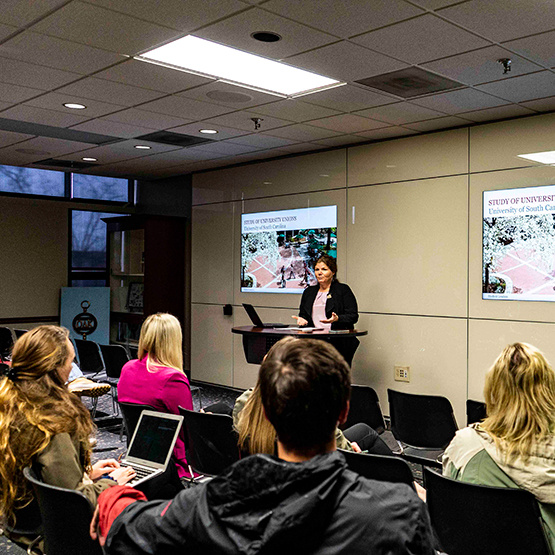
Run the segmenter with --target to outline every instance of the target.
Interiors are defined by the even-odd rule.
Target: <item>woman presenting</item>
[[[335,259],[327,255],[321,255],[314,266],[315,276],[319,284],[307,287],[303,293],[299,309],[299,316],[293,316],[297,321],[298,327],[316,327],[323,328],[327,331],[334,330],[349,330],[354,329],[354,325],[358,320],[358,309],[356,299],[348,285],[341,283],[336,279],[337,267]],[[359,344],[357,337],[340,337],[329,340],[344,357],[349,365]]]

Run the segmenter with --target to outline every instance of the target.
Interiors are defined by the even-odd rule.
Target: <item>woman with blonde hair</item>
[[[521,488],[532,492],[539,502],[542,515],[551,545],[555,549],[555,373],[541,352],[531,345],[524,343],[515,343],[507,346],[496,360],[486,377],[484,392],[488,417],[483,422],[474,424],[459,431],[446,450],[443,459],[443,474],[467,482],[491,486]]]
[[[56,486],[82,491],[94,505],[100,492],[117,483],[123,485],[135,475],[132,469],[120,468],[116,460],[102,460],[91,466],[91,436],[94,431],[94,425],[87,409],[76,395],[68,391],[66,384],[75,355],[68,331],[64,328],[44,325],[35,328],[18,339],[13,348],[11,366],[3,365],[0,380],[0,494],[0,516],[8,530],[17,525],[18,514],[34,500],[32,490],[22,474],[25,466],[32,466],[45,482]]]
[[[138,349],[138,359],[130,361],[124,365],[118,385],[118,401],[127,403],[151,405],[154,410],[179,415],[179,405],[192,411],[193,405],[189,382],[183,370],[182,339],[181,324],[172,314],[158,313],[149,316],[142,325]],[[190,478],[186,461],[184,440],[180,434],[177,439],[173,454],[179,478]]]

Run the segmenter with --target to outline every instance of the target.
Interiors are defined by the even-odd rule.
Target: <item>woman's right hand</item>
[[[300,327],[306,326],[308,323],[309,322],[305,319],[299,316],[293,316],[291,317],[297,320],[297,325]]]
[[[109,474],[110,477],[117,481],[118,485],[124,485],[134,478],[135,478],[136,474],[135,470],[131,467],[120,467],[115,470]]]

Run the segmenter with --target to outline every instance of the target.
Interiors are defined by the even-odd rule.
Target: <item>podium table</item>
[[[281,339],[287,336],[291,336],[299,338],[306,338],[326,340],[355,338],[369,334],[364,330],[343,330],[339,332],[314,331],[310,332],[297,329],[285,328],[263,328],[252,326],[241,326],[232,328],[232,333],[242,335],[243,341],[243,346],[247,363],[260,364],[270,348]]]

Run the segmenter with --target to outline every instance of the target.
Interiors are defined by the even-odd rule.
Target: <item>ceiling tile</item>
[[[213,117],[229,111],[231,109],[204,102],[201,102],[183,97],[175,96],[169,96],[164,98],[150,102],[141,105],[141,109],[146,111],[157,112],[190,120],[198,120]]]
[[[481,0],[472,0],[454,6],[445,8],[439,12],[441,16],[472,30],[493,40],[500,42],[550,30],[555,28],[555,3],[549,1],[527,0],[505,0],[501,1]]]
[[[287,63],[336,79],[344,81],[352,81],[405,68],[407,64],[346,41],[337,43],[285,59]]]
[[[519,53],[548,67],[555,67],[555,50],[553,46],[555,42],[555,31],[545,33],[504,43],[504,46]]]
[[[418,5],[424,8],[434,10],[454,4],[459,2],[462,0],[413,0],[412,4],[413,3]]]
[[[151,128],[140,127],[135,125],[133,126],[111,121],[104,119],[95,119],[73,126],[71,129],[110,136],[124,138],[130,138],[135,137],[152,132]]]
[[[294,22],[290,20],[255,7],[194,32],[194,35],[211,40],[249,52],[265,56],[274,59],[279,59],[327,44],[336,40],[334,37],[306,26]],[[276,33],[281,36],[282,40],[271,43],[263,42],[253,39],[250,34],[259,31],[268,31]]]
[[[427,14],[422,16],[356,37],[353,41],[372,49],[400,59],[409,63],[421,63],[490,45],[487,41],[444,21],[432,14]]]
[[[0,101],[0,111],[2,111],[9,108],[13,106],[15,104],[12,102],[8,102]]]
[[[346,114],[338,116],[334,116],[322,119],[309,121],[309,124],[317,127],[321,127],[344,133],[354,133],[388,126],[382,122],[370,119],[358,115],[350,114]]]
[[[316,144],[319,144],[323,146],[332,147],[344,146],[358,143],[363,142],[369,140],[361,136],[350,134],[346,135],[341,135],[341,136],[324,139],[320,139],[313,142]]]
[[[31,1],[23,2],[11,0],[2,2],[0,13],[0,22],[18,27],[22,27],[30,24],[35,20],[44,16],[67,2],[67,0],[42,0],[38,2]]]
[[[271,135],[283,138],[306,142],[339,135],[344,134],[330,129],[321,128],[303,124],[297,124],[277,129],[271,131]]]
[[[75,0],[33,26],[31,30],[44,34],[68,39],[80,43],[126,55],[134,55],[177,36],[177,31],[89,4]]]
[[[1,117],[16,120],[58,127],[68,127],[86,121],[88,118],[80,116],[74,113],[66,113],[59,111],[43,109],[24,104],[22,104],[2,112]]]
[[[157,92],[146,89],[118,83],[111,81],[89,77],[62,88],[57,91],[60,94],[67,94],[76,97],[81,97],[84,99],[90,99],[103,101],[112,98],[117,99],[118,104],[130,106],[148,102],[160,97],[167,93]]]
[[[370,5],[368,0],[343,0],[339,2],[335,0],[271,0],[264,4],[263,8],[343,38],[349,37],[421,14],[422,10],[401,0],[373,0]]]
[[[313,119],[326,117],[340,113],[338,111],[318,106],[294,99],[284,100],[258,107],[256,112],[297,122],[301,122]]]
[[[385,106],[373,108],[359,112],[361,115],[395,125],[399,125],[411,122],[435,118],[442,115],[440,112],[405,102],[393,104]]]
[[[0,56],[40,64],[45,66],[83,74],[97,71],[124,59],[124,57],[107,51],[76,43],[27,31],[16,36],[0,46]]]
[[[32,135],[17,133],[6,131],[0,130],[0,148],[26,140],[32,138]]]
[[[216,143],[208,144],[201,144],[196,147],[200,150],[207,152],[222,154],[227,155],[235,155],[242,154],[258,150],[261,150],[258,147],[239,144],[235,144],[228,141],[221,141]]]
[[[22,102],[33,97],[43,94],[43,91],[27,87],[24,87],[12,84],[0,83],[0,98],[5,102],[14,102],[12,103]]]
[[[539,111],[539,112],[555,110],[555,96],[545,98],[526,102],[522,103],[522,105],[531,109]]]
[[[215,140],[222,140],[247,134],[247,130],[241,130],[227,127],[206,122],[196,122],[171,128],[172,133],[173,132],[199,137],[209,137]],[[205,128],[214,129],[218,131],[218,134],[214,135],[209,135],[200,133],[200,130]]]
[[[539,98],[551,96],[555,90],[555,75],[549,71],[544,71],[538,73],[521,76],[479,86],[477,88],[483,91],[506,99],[513,102],[522,102]]]
[[[279,149],[285,151],[289,153],[302,153],[311,151],[316,150],[322,150],[323,146],[313,143],[299,143],[288,146],[284,146]]]
[[[422,65],[425,69],[433,71],[460,82],[470,85],[474,85],[507,78],[540,70],[541,67],[499,46],[493,46],[445,58]],[[503,74],[503,66],[497,61],[502,58],[512,58],[511,70],[508,74]]]
[[[263,118],[262,125],[260,131],[266,131],[269,129],[285,126],[290,124],[290,122],[285,120],[263,115],[257,112],[243,111],[238,111],[203,121],[203,125],[212,126],[208,124],[220,124],[227,127],[235,128],[245,130],[251,132],[255,131],[254,128],[254,123],[251,118]]]
[[[391,103],[396,101],[396,98],[372,92],[356,86],[346,85],[307,95],[302,99],[306,102],[323,106],[345,112],[349,112]]]
[[[0,40],[3,40],[18,30],[17,27],[13,27],[8,25],[5,25],[0,23]]]
[[[8,83],[36,88],[43,90],[48,90],[59,87],[77,79],[81,78],[81,75],[60,70],[45,67],[20,61],[16,64],[13,59],[4,58],[0,57],[0,81]]]
[[[232,139],[229,142],[237,144],[241,144],[256,147],[262,149],[278,148],[292,144],[294,144],[294,141],[289,140],[256,133],[257,134],[246,135]]]
[[[245,4],[236,0],[203,0],[199,2],[195,0],[157,0],[154,8],[151,0],[112,0],[88,0],[93,4],[165,26],[183,31],[188,31],[206,25],[215,20],[229,16],[233,13],[248,8]]]
[[[533,115],[535,112],[522,106],[514,104],[476,111],[468,112],[461,114],[464,118],[472,121],[479,122],[492,121],[521,116]],[[555,102],[554,105],[552,109],[555,108]]]
[[[451,116],[444,117],[420,122],[406,124],[407,128],[423,132],[436,130],[469,124],[469,121],[457,117]]]
[[[77,113],[81,116],[90,118],[102,116],[115,111],[121,110],[124,107],[95,100],[88,100],[83,104],[87,105],[85,110],[76,110],[65,108],[62,104],[71,102],[80,103],[84,103],[81,98],[59,93],[51,92],[42,95],[27,102],[29,105],[41,108],[56,110],[66,113]]]
[[[151,112],[135,108],[128,109],[113,113],[102,118],[107,120],[132,125],[136,125],[152,129],[162,130],[186,124],[189,120],[163,114]]]
[[[4,149],[3,154],[17,148],[23,148],[33,150],[44,151],[40,155],[24,153],[23,155],[26,159],[26,163],[50,157],[55,157],[72,152],[81,151],[87,148],[90,148],[90,144],[67,140],[44,137],[36,137],[26,141],[20,145],[13,145]],[[50,153],[46,156],[44,152]]]
[[[243,109],[271,102],[274,102],[280,98],[275,95],[265,93],[219,81],[213,81],[208,84],[181,92],[178,96],[182,96],[227,107],[234,109]]]
[[[464,89],[455,91],[439,94],[413,100],[413,103],[428,108],[449,114],[455,114],[467,111],[489,108],[506,104],[506,101],[473,89]]]
[[[389,127],[385,128],[368,131],[356,134],[366,138],[366,140],[381,140],[391,138],[398,137],[415,134],[416,131],[403,128],[404,127]]]

